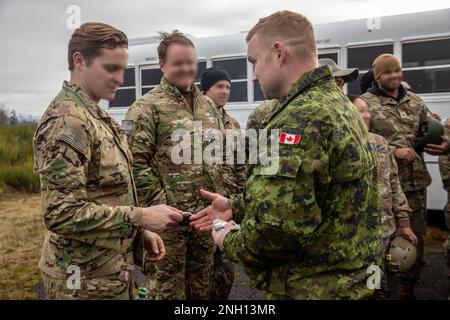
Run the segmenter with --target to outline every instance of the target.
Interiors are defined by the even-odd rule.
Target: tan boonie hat
[[[345,83],[350,83],[358,79],[359,71],[357,68],[341,69],[338,66],[332,59],[326,58],[322,58],[324,59],[319,59],[319,65],[322,66],[327,65],[331,67],[333,73],[332,74],[333,77],[342,77]]]

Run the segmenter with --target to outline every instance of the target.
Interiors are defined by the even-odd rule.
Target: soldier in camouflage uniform
[[[201,86],[203,93],[213,101],[217,107],[222,119],[223,125],[227,133],[227,137],[234,140],[233,165],[225,164],[231,168],[224,171],[224,181],[226,190],[228,196],[234,194],[241,194],[244,192],[246,176],[245,175],[245,163],[239,163],[237,156],[237,143],[241,143],[241,129],[238,121],[231,116],[226,112],[225,107],[230,95],[231,81],[229,74],[224,70],[216,68],[209,68],[204,71],[201,77]],[[213,278],[211,282],[210,297],[211,300],[226,300],[230,292],[234,279],[234,264],[225,258],[221,250],[215,247],[213,272],[212,274]]]
[[[445,220],[448,228],[450,229],[450,154],[439,156],[439,168],[441,176],[444,189],[448,192],[448,200],[446,205],[444,209],[445,216]],[[447,239],[444,244],[444,246],[447,250],[446,256],[447,272],[447,276],[449,284],[449,301],[450,299],[450,231]],[[445,135],[450,137],[450,119],[447,119],[445,126]]]
[[[402,190],[398,176],[398,169],[397,164],[386,140],[381,136],[374,133],[369,133],[376,146],[379,163],[379,182],[380,188],[381,210],[382,235],[383,239],[383,258],[385,262],[382,264],[383,276],[381,284],[381,290],[377,290],[375,297],[378,299],[384,299],[389,297],[389,281],[388,266],[386,256],[389,249],[391,239],[395,235],[403,236],[415,245],[417,244],[417,238],[410,227],[409,217],[411,210],[409,206],[405,195]],[[371,116],[366,102],[360,97],[356,95],[349,95],[350,100],[358,110],[367,128],[370,129]]]
[[[198,149],[195,140],[198,133],[205,147],[205,133],[207,129],[216,129],[224,132],[220,115],[213,102],[201,93],[194,83],[197,70],[197,63],[194,46],[182,33],[176,31],[171,34],[162,34],[162,38],[158,51],[163,74],[160,85],[143,96],[130,107],[125,117],[132,125],[129,143],[134,157],[133,170],[138,194],[139,202],[146,205],[162,203],[177,207],[186,212],[195,212],[205,207],[206,203],[199,194],[199,187],[210,188],[220,193],[225,194],[221,165],[209,164],[202,159],[197,159],[198,152],[203,150],[202,145]],[[213,243],[210,235],[199,232],[186,224],[161,234],[166,247],[166,258],[155,265],[155,270],[150,273],[149,280],[152,299],[208,299],[213,261]],[[179,163],[173,160],[173,153],[182,143],[171,138],[178,129],[188,134],[188,141],[182,140],[191,152],[188,161]],[[196,130],[195,125],[201,123],[202,130]]]
[[[69,68],[71,72],[70,82],[64,82],[63,87],[42,116],[34,136],[35,170],[40,176],[42,196],[42,204],[45,224],[48,230],[44,241],[40,263],[44,284],[44,290],[48,299],[129,299],[131,287],[130,271],[133,267],[133,247],[137,256],[141,256],[144,248],[148,250],[152,237],[158,241],[160,253],[165,253],[158,235],[142,229],[160,230],[176,220],[182,220],[181,212],[167,207],[137,208],[137,199],[131,171],[131,154],[119,125],[98,105],[99,98],[113,100],[117,88],[123,81],[123,71],[127,65],[127,38],[121,31],[102,23],[86,23],[75,31],[69,43]],[[98,73],[94,71],[108,64],[108,69]],[[146,261],[135,261],[140,265]],[[68,277],[72,274],[80,279]]]
[[[265,118],[271,111],[273,109],[275,105],[277,100],[267,100],[253,110],[249,115],[247,120],[246,129],[253,129],[257,130],[262,128],[262,124]]]
[[[418,239],[416,263],[410,270],[399,278],[399,299],[413,299],[415,283],[420,278],[420,269],[423,263],[424,240],[426,231],[426,188],[431,184],[431,178],[427,170],[422,154],[418,154],[414,149],[417,139],[420,125],[432,115],[424,103],[416,94],[404,89],[401,84],[402,74],[400,63],[394,55],[384,54],[374,60],[373,67],[376,82],[362,97],[368,104],[372,116],[371,131],[384,137],[388,142],[397,160],[399,176],[402,189],[405,194],[411,209],[410,221],[412,229]],[[429,147],[424,150],[431,154],[437,155],[444,152],[448,149],[448,142],[444,141],[442,145],[434,149]]]
[[[216,244],[221,247],[228,258],[245,266],[253,284],[267,292],[267,297],[273,299],[362,299],[371,296],[373,291],[367,284],[368,277],[367,268],[373,264],[378,265],[381,261],[381,236],[376,152],[360,116],[333,80],[330,66],[318,67],[316,48],[312,25],[303,15],[283,10],[260,20],[247,36],[249,61],[256,67],[254,76],[259,82],[266,97],[280,99],[275,107],[262,123],[269,135],[274,128],[280,130],[279,151],[278,169],[270,174],[266,171],[267,165],[259,164],[253,165],[247,181],[245,201],[232,202],[218,195],[203,191],[203,195],[213,201],[212,205],[191,218],[192,224],[201,230],[211,229],[210,220],[216,216],[226,220],[239,218],[234,215],[235,208],[245,207],[245,214],[239,230],[231,230],[232,223],[228,223],[224,230],[212,233]]]

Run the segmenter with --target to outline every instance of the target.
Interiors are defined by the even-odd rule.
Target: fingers
[[[421,159],[419,155],[412,149],[410,149],[413,159],[413,160],[415,159],[419,160]]]
[[[210,223],[211,225],[213,220],[210,216],[206,215],[194,221],[192,221],[191,220],[190,225],[194,227],[201,225],[205,223]]]
[[[195,226],[195,228],[202,232],[209,231],[213,230],[213,225],[211,221],[206,221],[202,223]]]
[[[411,240],[414,245],[417,246],[418,242],[418,240],[415,234],[411,234],[410,237],[411,235]]]
[[[201,196],[212,201],[214,201],[219,195],[215,193],[212,193],[201,188],[200,191]]]
[[[200,211],[194,214],[190,217],[190,221],[195,221],[203,217],[208,215],[208,209],[210,207],[208,207],[204,209],[203,209]]]
[[[159,237],[158,243],[160,255],[161,255],[161,260],[165,255],[166,251],[165,250],[165,246],[163,240]]]
[[[173,220],[177,222],[181,222],[183,220],[183,216],[181,212],[180,213],[176,212],[171,212],[169,215],[169,217]]]
[[[152,236],[150,243],[152,252],[153,253],[157,255],[159,254],[158,241],[159,236]]]

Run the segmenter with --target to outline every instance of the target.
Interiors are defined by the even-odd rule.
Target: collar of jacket
[[[293,83],[285,96],[279,100],[280,104],[283,105],[287,104],[297,96],[313,85],[321,81],[326,80],[330,80],[332,77],[332,72],[331,68],[327,65],[325,65],[308,72],[304,73],[297,81]]]
[[[174,96],[178,98],[184,98],[182,93],[181,92],[177,87],[172,84],[163,76],[161,80],[160,84],[163,90]],[[194,82],[191,86],[192,88],[193,96],[196,97],[201,94],[201,93],[197,86],[196,86]]]
[[[399,93],[397,98],[395,98],[391,96],[379,87],[379,85],[377,81],[372,82],[372,87],[368,89],[369,92],[379,97],[383,100],[383,104],[397,104],[404,101],[401,100],[406,97],[409,101],[409,99],[407,96],[407,92],[401,84],[399,88]]]
[[[109,117],[105,110],[103,109],[78,86],[74,84],[70,84],[68,81],[64,81],[63,86],[63,90],[66,90],[71,92],[75,94],[81,101],[84,105],[95,118],[105,118]]]
[[[320,82],[330,80],[332,79],[332,69],[328,65],[324,65],[308,72],[304,73],[298,80],[293,83],[285,96],[279,100],[275,100],[276,104],[266,117],[264,119],[262,123],[263,127],[280,112],[283,110],[286,105],[287,105],[299,95],[305,91],[312,86]]]

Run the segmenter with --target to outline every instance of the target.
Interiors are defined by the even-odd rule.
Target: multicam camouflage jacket
[[[450,153],[447,153],[447,154],[439,156],[439,169],[444,189],[449,192],[450,192]],[[450,137],[450,119],[447,119],[444,129],[444,134],[449,137]]]
[[[222,108],[219,112],[221,113],[221,117],[223,122],[224,129],[227,131],[227,135],[230,135],[234,142],[232,146],[234,147],[233,158],[233,164],[227,162],[226,166],[230,169],[225,168],[223,173],[224,181],[224,185],[227,191],[227,196],[231,197],[232,196],[237,194],[241,194],[244,192],[246,179],[246,171],[245,158],[242,159],[244,163],[241,163],[238,157],[238,153],[240,149],[237,146],[237,144],[241,143],[241,149],[243,152],[245,147],[243,144],[245,143],[243,139],[244,135],[237,120],[232,117]]]
[[[314,299],[360,299],[373,293],[366,285],[368,265],[380,263],[381,249],[380,204],[377,179],[377,162],[376,151],[367,131],[356,110],[331,78],[331,70],[327,65],[306,73],[292,85],[288,93],[263,122],[263,127],[268,130],[277,129],[281,131],[279,145],[278,170],[271,175],[264,171],[266,165],[261,164],[253,165],[246,186],[246,197],[239,206],[245,207],[245,215],[239,230],[232,231],[224,238],[224,251],[227,257],[234,261],[244,265],[253,282],[258,288],[266,290],[269,298]],[[288,137],[288,144],[283,137]]]
[[[139,201],[142,205],[148,205],[165,203],[184,211],[197,212],[208,204],[200,195],[199,189],[204,188],[211,191],[225,194],[222,165],[213,163],[208,164],[202,156],[202,152],[208,144],[206,133],[208,129],[215,129],[225,134],[221,118],[213,101],[203,95],[197,87],[193,84],[194,105],[193,110],[180,91],[163,77],[159,86],[155,88],[143,96],[130,107],[126,115],[126,119],[132,126],[129,138],[129,143],[133,156],[133,169]],[[179,151],[182,146],[189,152],[186,161],[173,160],[179,155]],[[177,132],[188,135],[183,138],[172,139],[172,135]],[[223,150],[220,156],[223,162]],[[197,128],[201,124],[201,131]]]
[[[398,101],[392,97],[387,96],[376,84],[366,92],[362,97],[368,104],[372,117],[370,131],[384,137],[388,142],[392,149],[401,148],[414,148],[416,144],[421,124],[428,120],[431,115],[430,111],[421,99],[413,93],[405,90],[401,87],[402,96]],[[420,153],[421,159],[408,164],[405,160],[397,159],[399,177],[403,191],[406,192],[420,190],[425,188],[431,184],[431,177],[427,169],[423,157]]]
[[[246,129],[253,129],[257,130],[261,128],[265,118],[275,107],[277,100],[267,100],[257,107],[250,113],[248,118],[247,120]]]
[[[392,235],[396,231],[397,227],[409,227],[410,225],[409,217],[411,210],[405,195],[402,190],[398,176],[398,170],[396,162],[388,143],[382,136],[372,133],[371,136],[376,146],[379,163],[379,182],[381,205],[381,212],[382,234],[383,238],[386,238]]]
[[[80,267],[82,279],[114,274],[124,269],[131,269],[133,265],[133,246],[143,208],[137,208],[137,199],[131,169],[132,156],[128,148],[126,139],[117,123],[86,94],[77,86],[64,82],[62,89],[46,110],[39,123],[34,137],[35,171],[40,175],[44,221],[48,231],[45,238],[40,266],[45,273],[51,276],[65,278],[68,266],[75,265]]]

